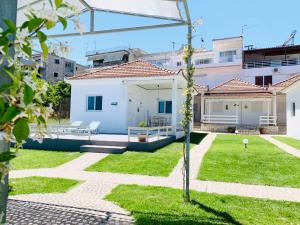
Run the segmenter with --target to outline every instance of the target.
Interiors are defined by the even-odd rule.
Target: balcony
[[[295,66],[300,65],[300,58],[296,59],[280,60],[257,61],[255,62],[248,62],[243,64],[243,69],[250,69],[259,68],[274,67],[291,66]]]

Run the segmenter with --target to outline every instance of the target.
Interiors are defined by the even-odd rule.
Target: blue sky
[[[200,47],[201,36],[205,39],[205,48],[211,48],[211,40],[215,38],[221,38],[241,35],[243,25],[248,25],[244,31],[245,45],[252,44],[257,47],[268,47],[280,45],[288,38],[292,30],[298,30],[296,37],[296,43],[300,44],[300,15],[299,11],[300,7],[300,0],[291,0],[287,2],[276,0],[195,0],[189,0],[189,5],[193,21],[202,17],[204,24],[198,28],[194,40],[194,47]],[[68,57],[82,64],[87,64],[85,56],[86,50],[103,49],[120,46],[136,47],[141,48],[149,52],[167,51],[172,49],[172,42],[176,42],[176,49],[186,42],[186,27],[173,28],[123,33],[118,33],[93,36],[75,37],[53,41],[67,41],[71,47],[71,51]],[[133,26],[153,23],[156,20],[119,15],[115,15],[103,13],[97,13],[96,18],[96,27],[105,29],[113,27],[115,28],[129,26]],[[82,21],[88,26],[87,16],[83,16]]]

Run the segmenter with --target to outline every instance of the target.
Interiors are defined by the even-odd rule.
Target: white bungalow
[[[163,69],[144,61],[135,61],[110,67],[106,67],[89,73],[69,78],[68,82],[72,85],[70,118],[71,122],[76,121],[82,121],[86,123],[93,121],[101,121],[100,133],[122,134],[126,134],[129,127],[134,127],[138,126],[140,122],[144,122],[149,126],[172,126],[174,135],[182,117],[180,111],[184,101],[183,91],[187,83],[183,73]]]
[[[275,87],[279,93],[280,92],[285,95],[286,103],[286,108],[285,106],[286,114],[286,121],[287,121],[286,125],[287,135],[293,137],[300,139],[300,74],[298,74],[284,81],[278,83],[274,85],[274,89]]]
[[[256,128],[264,126],[277,126],[277,105],[276,94],[267,89],[236,78],[231,80],[211,89],[200,87],[198,89],[201,94],[196,97],[195,103],[200,106],[198,112],[200,109],[201,127],[205,130],[226,130],[227,128],[232,126],[240,128],[247,127],[254,127]]]

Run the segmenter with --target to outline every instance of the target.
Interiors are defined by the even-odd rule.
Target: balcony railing
[[[216,124],[238,124],[239,122],[239,117],[235,115],[203,115],[203,123]]]
[[[291,66],[293,66],[300,65],[300,57],[299,59],[295,59],[281,60],[263,61],[250,62],[244,63],[243,68],[246,69],[260,68],[271,67]]]
[[[275,116],[260,116],[259,123],[260,126],[276,126],[277,124],[277,117]]]

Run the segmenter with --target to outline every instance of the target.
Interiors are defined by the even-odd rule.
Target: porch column
[[[275,118],[276,126],[277,124],[277,96],[275,92],[273,95],[273,115]]]
[[[204,117],[203,119],[204,115],[204,106],[205,108],[204,104],[205,106],[204,101],[204,94],[202,91],[201,95],[201,99],[199,100],[201,100],[200,115],[201,115],[200,122],[204,122],[203,121]]]
[[[176,135],[177,121],[177,79],[173,79],[172,84],[172,120],[173,134]]]
[[[129,121],[128,120],[129,113],[128,108],[129,101],[128,96],[128,84],[123,83],[123,96],[125,105],[124,106],[126,118],[125,119],[125,123],[124,125],[126,131],[128,128]]]
[[[208,121],[210,124],[211,120],[211,100],[208,100]]]

